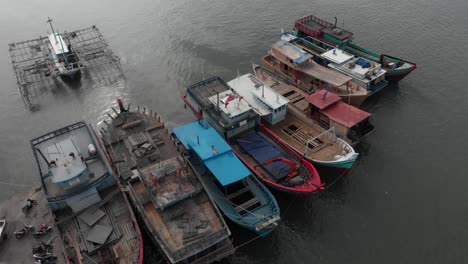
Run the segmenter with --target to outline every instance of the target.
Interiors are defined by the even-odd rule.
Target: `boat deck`
[[[301,154],[305,154],[308,158],[319,161],[332,161],[336,159],[337,155],[342,155],[346,154],[340,145],[327,134],[322,134],[320,130],[313,127],[304,122],[290,113],[288,113],[285,119],[276,125],[269,127],[274,133]]]
[[[160,120],[149,114],[130,112],[123,112],[113,119],[107,129],[103,130],[104,140],[121,178],[129,182],[129,188],[133,202],[151,234],[153,241],[159,245],[171,262],[177,262],[196,255],[215,244],[228,240],[230,233],[220,213],[207,195],[199,181],[179,153],[164,125]],[[147,153],[141,152],[144,145]],[[215,253],[221,255],[226,253],[222,251]],[[133,176],[136,171],[138,177]]]
[[[37,162],[38,162],[45,192],[48,198],[57,199],[62,199],[70,197],[83,191],[89,188],[89,186],[95,185],[109,175],[108,170],[102,158],[101,157],[89,159],[88,146],[89,144],[94,142],[90,129],[84,122],[80,122],[71,126],[51,132],[32,141],[36,153],[35,154]],[[88,180],[88,184],[79,186],[77,188],[65,189],[52,182],[52,178],[49,174],[48,166],[40,154],[36,149],[39,149],[48,159],[47,147],[67,139],[71,139],[73,143],[80,152],[84,159],[91,175]],[[51,155],[55,153],[50,153]]]
[[[274,76],[260,67],[256,67],[254,70],[257,77],[263,82],[282,95],[282,96],[286,97],[289,101],[288,107],[291,107],[292,105],[301,111],[306,111],[308,107],[309,103],[305,99],[309,94],[305,92],[300,89],[293,86],[277,80],[280,77]]]
[[[79,258],[85,263],[108,263],[114,261],[117,263],[126,264],[137,263],[139,258],[139,242],[138,233],[135,229],[131,216],[128,205],[119,189],[117,188],[108,193],[108,202],[101,206],[97,206],[87,209],[89,213],[94,214],[97,212],[103,212],[104,214],[97,222],[93,223],[93,227],[90,227],[86,222],[88,218],[83,216],[88,212],[86,212],[65,222],[60,223],[59,227],[65,241],[74,247],[74,250],[70,248],[68,253],[74,257],[75,264]],[[103,226],[113,229],[104,244],[98,244],[94,242],[88,241],[92,233],[101,236],[97,230],[93,228],[99,226]]]
[[[310,15],[299,19],[295,23],[296,28],[302,31],[309,32],[311,31],[316,32],[320,32],[325,33],[339,40],[344,40],[349,38],[354,34],[351,32],[335,26],[337,24],[332,24],[332,23],[312,15]]]

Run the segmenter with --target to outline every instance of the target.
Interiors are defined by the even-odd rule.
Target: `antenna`
[[[48,20],[45,22],[49,23],[52,30],[53,36],[54,34],[55,41],[57,41],[57,40],[54,29],[52,23],[53,20],[49,17],[48,16]]]
[[[264,85],[262,82],[262,98],[264,98]]]

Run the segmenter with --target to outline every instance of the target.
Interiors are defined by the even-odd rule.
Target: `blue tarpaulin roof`
[[[238,181],[250,175],[251,173],[232,151],[231,147],[223,139],[214,129],[207,124],[205,120],[201,120],[181,127],[175,128],[172,132],[186,148],[194,150],[210,171],[218,180],[223,186],[225,186]]]
[[[292,160],[288,155],[261,135],[257,133],[251,133],[244,136],[236,138],[237,142],[243,150],[244,150],[260,164],[264,168],[272,175],[275,180],[279,181],[287,177],[290,172],[290,167],[288,164],[281,162],[274,162],[267,165],[262,164],[274,158],[282,158]]]

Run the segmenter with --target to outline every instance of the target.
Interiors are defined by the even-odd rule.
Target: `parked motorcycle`
[[[21,239],[22,237],[28,233],[33,232],[35,229],[33,225],[29,225],[23,224],[23,228],[19,230],[14,231],[14,234],[17,239]]]
[[[34,232],[33,234],[34,238],[38,239],[39,238],[48,233],[52,232],[53,230],[51,226],[46,226],[45,224],[41,224],[41,225],[38,231]]]
[[[28,214],[29,214],[29,213],[34,206],[35,205],[37,205],[37,201],[36,200],[28,199],[27,198],[27,202],[26,204],[22,209],[23,213]]]
[[[48,253],[37,254],[33,254],[34,260],[35,260],[37,264],[37,262],[42,263],[47,263],[47,261],[54,263],[57,258],[57,256],[51,252],[46,252]],[[39,261],[40,259],[40,262]]]
[[[46,243],[45,244],[42,240],[41,243],[41,245],[32,249],[33,253],[33,254],[37,254],[50,253],[53,251],[53,246],[51,241],[50,240]]]

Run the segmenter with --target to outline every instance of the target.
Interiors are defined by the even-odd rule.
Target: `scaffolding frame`
[[[31,111],[35,111],[39,110],[39,105],[34,103],[35,92],[41,87],[50,84],[50,81],[55,79],[62,74],[66,74],[67,70],[60,72],[56,62],[57,58],[52,53],[49,38],[40,36],[39,38],[9,44],[9,52],[13,69],[21,96],[26,107]],[[86,28],[69,32],[64,32],[59,34],[71,45],[73,54],[78,58],[78,61],[70,71],[76,71],[76,69],[96,72],[95,76],[88,77],[100,79],[107,77],[109,72],[102,72],[102,66],[108,70],[112,67],[120,77],[122,72],[119,58],[113,52],[97,27],[93,26]]]

